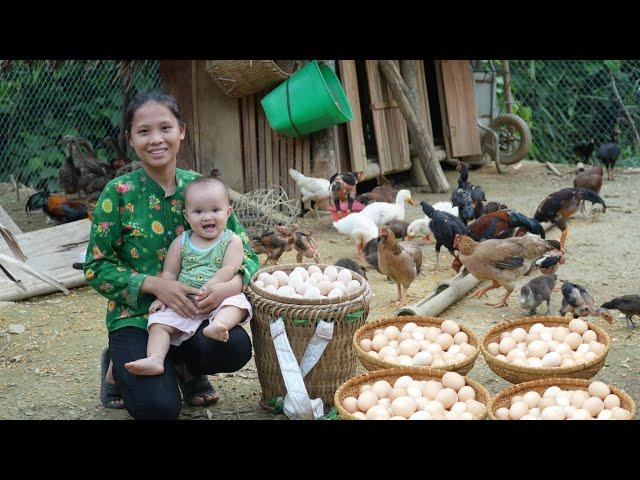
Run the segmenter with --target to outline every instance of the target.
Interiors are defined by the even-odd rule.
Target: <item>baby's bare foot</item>
[[[226,342],[229,340],[229,333],[227,327],[220,323],[213,320],[208,326],[203,329],[203,334],[208,337],[219,341]]]
[[[148,357],[136,361],[127,363],[123,366],[131,373],[135,375],[145,375],[149,376],[154,375],[161,375],[164,371],[164,363],[162,359],[153,357]]]

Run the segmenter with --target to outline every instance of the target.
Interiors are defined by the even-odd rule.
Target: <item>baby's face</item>
[[[190,189],[188,196],[185,200],[185,216],[193,232],[202,238],[211,239],[217,238],[226,228],[228,218],[231,213],[231,208],[225,195],[224,189],[218,186],[213,186],[209,184],[195,185]]]

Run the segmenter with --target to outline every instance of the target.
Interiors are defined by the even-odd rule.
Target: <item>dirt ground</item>
[[[126,411],[105,409],[99,403],[99,355],[106,342],[104,319],[106,301],[89,287],[74,289],[69,296],[54,294],[21,302],[0,304],[0,419],[128,419]],[[571,220],[567,248],[567,262],[559,271],[560,279],[574,281],[587,287],[599,304],[619,295],[640,292],[640,252],[637,247],[637,230],[640,219],[640,169],[618,169],[615,182],[605,181],[601,193],[610,208],[605,214],[577,215]],[[492,165],[470,171],[470,181],[484,187],[488,200],[497,200],[530,216],[543,198],[549,193],[571,185],[573,176],[568,166],[559,165],[563,178],[555,176],[540,163],[526,161],[501,176]],[[252,359],[240,372],[209,377],[222,397],[217,405],[207,408],[183,408],[182,419],[283,419],[287,417],[264,412],[259,405],[260,389],[255,364]],[[636,400],[640,400],[640,352],[638,348],[640,330],[627,330],[623,317],[615,314],[616,322],[610,326],[600,318],[591,320],[609,331],[613,344],[605,365],[596,378],[624,389]],[[441,317],[454,319],[468,326],[480,337],[495,324],[524,315],[514,294],[506,308],[495,309],[476,299],[464,299],[442,313]],[[314,227],[322,261],[331,263],[342,257],[357,258],[352,240],[335,232],[329,216],[322,216],[319,224],[310,219],[303,220],[301,230]],[[409,302],[413,303],[431,293],[437,283],[454,275],[449,254],[443,249],[441,255],[441,269],[434,271],[434,246],[430,244],[423,247],[423,272],[408,291]],[[396,286],[369,268],[368,275],[374,291],[369,320],[391,316],[396,309]],[[5,186],[0,191],[0,202],[25,232],[45,227],[43,214],[23,215],[27,192],[22,192],[19,203],[15,202],[15,194]],[[511,384],[494,375],[480,354],[469,376],[483,384],[493,396]],[[409,221],[423,216],[419,204],[420,199],[435,202],[449,199],[449,194],[436,195],[427,193],[429,187],[411,187],[416,206],[409,207],[405,218]],[[26,330],[21,334],[9,334],[9,324],[22,324]],[[561,294],[555,292],[551,310],[557,315],[561,302]],[[457,171],[447,170],[446,175],[451,185],[456,185]],[[282,262],[295,262],[295,252],[288,252],[282,258]],[[495,301],[504,291],[489,292],[489,301]],[[549,232],[548,238],[559,238],[560,232],[556,229]],[[516,292],[525,283],[526,279],[518,282]],[[356,373],[365,373],[360,365]]]

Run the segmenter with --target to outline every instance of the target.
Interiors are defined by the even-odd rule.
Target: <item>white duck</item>
[[[422,243],[427,243],[431,241],[432,232],[430,228],[430,218],[426,217],[415,220],[409,224],[407,231],[407,240],[410,241],[418,237],[422,237]],[[458,216],[458,207],[452,206],[451,202],[438,202],[433,205],[434,209],[449,213],[455,216]]]
[[[345,217],[333,223],[333,226],[341,233],[349,236],[355,241],[357,249],[359,253],[359,257],[364,264],[366,261],[364,255],[364,248],[367,243],[378,236],[378,226],[368,217],[362,214],[362,212],[352,213]]]
[[[366,206],[360,213],[368,217],[378,226],[383,226],[387,223],[393,220],[404,220],[405,210],[405,203],[409,203],[411,205],[415,205],[411,197],[411,193],[408,189],[404,189],[397,192],[395,204],[384,202],[375,202]]]
[[[318,209],[318,203],[324,204],[329,200],[330,194],[330,184],[329,180],[322,178],[307,177],[293,168],[289,168],[289,174],[299,188],[302,197],[301,199],[303,206],[306,202],[310,202],[310,209],[314,210],[317,219],[319,218]]]

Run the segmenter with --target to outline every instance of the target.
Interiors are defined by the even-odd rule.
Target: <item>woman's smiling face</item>
[[[130,133],[128,131],[129,143],[134,149],[143,164],[153,169],[160,169],[176,161],[176,157],[180,146],[180,142],[185,136],[185,125],[179,122],[169,108],[157,102],[148,102],[139,108],[135,113],[132,120]]]

